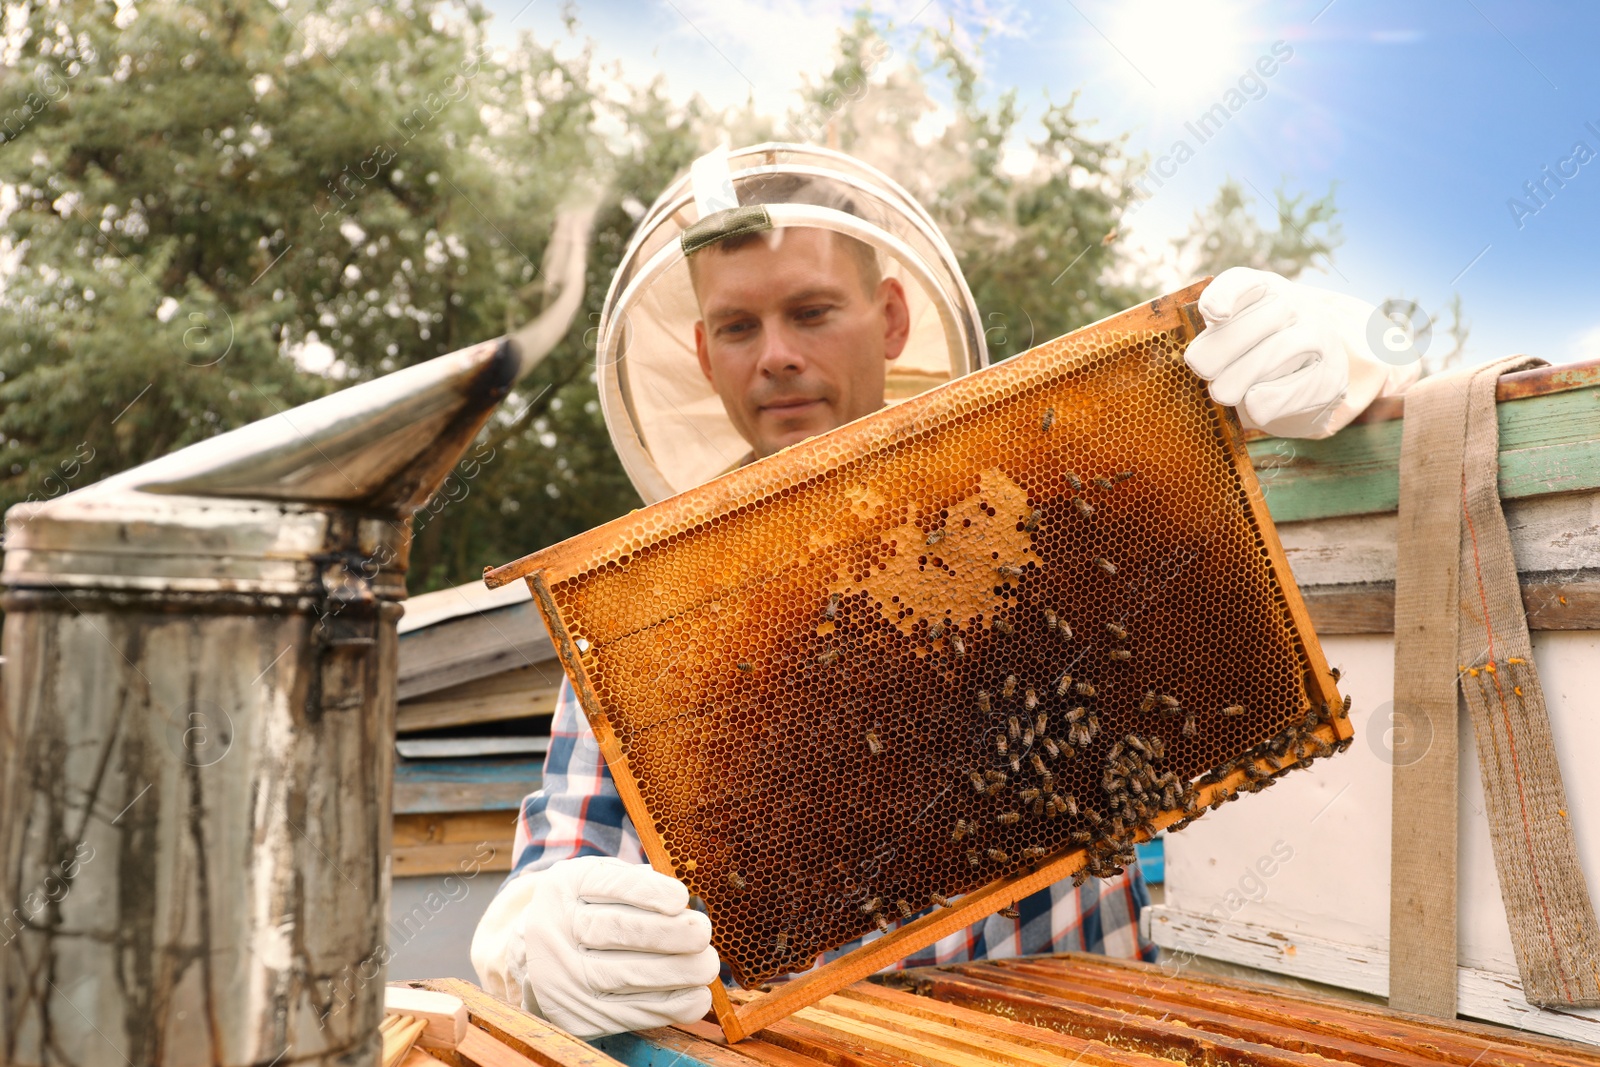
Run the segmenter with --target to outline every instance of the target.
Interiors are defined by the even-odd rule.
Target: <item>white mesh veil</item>
[[[859,239],[877,249],[885,277],[899,277],[906,291],[912,330],[903,353],[889,365],[885,400],[899,401],[986,365],[987,356],[975,304],[951,250],[929,216],[904,189],[877,170],[840,152],[805,146],[769,143],[735,151],[711,153],[665,190],[640,221],[608,293],[600,325],[597,363],[602,409],[615,447],[634,485],[649,503],[699,485],[736,465],[749,452],[695,358],[693,326],[699,316],[687,266],[687,252],[733,234],[794,226],[828,229]]]

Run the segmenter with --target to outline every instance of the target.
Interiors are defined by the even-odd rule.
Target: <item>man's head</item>
[[[900,356],[909,335],[909,313],[904,289],[897,279],[883,278],[873,248],[855,239],[826,230],[791,227],[726,239],[696,252],[688,261],[700,312],[694,336],[701,369],[718,393],[732,423],[760,457],[875,411],[882,406],[888,361]]]

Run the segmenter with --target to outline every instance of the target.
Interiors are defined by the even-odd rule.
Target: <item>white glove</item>
[[[1394,367],[1376,358],[1367,339],[1378,310],[1359,299],[1297,283],[1273,273],[1246,268],[1231,268],[1219,274],[1200,296],[1199,309],[1208,326],[1187,348],[1185,360],[1195,373],[1210,383],[1210,395],[1220,404],[1237,407],[1243,424],[1283,437],[1326,437],[1342,428],[1379,396],[1396,395],[1420,377],[1420,363]]]
[[[720,962],[710,943],[711,925],[706,915],[689,909],[685,885],[648,867],[608,857],[585,857],[559,862],[545,870],[521,876],[503,888],[487,910],[474,935],[470,954],[482,987],[496,997],[514,1003],[581,1038],[699,1020],[711,1009],[709,983],[718,977]]]

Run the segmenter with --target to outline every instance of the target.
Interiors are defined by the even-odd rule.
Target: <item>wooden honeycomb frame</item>
[[[868,916],[845,908],[865,892],[882,927],[881,899],[857,884],[848,838],[814,810],[855,789],[884,802],[860,826],[889,825],[892,861],[904,850],[917,861],[884,874],[874,854],[869,875],[924,903],[928,886],[958,897],[742,1006],[713,983],[715,1013],[732,1041],[1089,866],[1103,874],[1119,850],[1349,742],[1351,728],[1274,530],[1232,412],[1214,405],[1182,361],[1182,349],[1203,324],[1193,306],[1203,281],[730,473],[705,485],[485,574],[490,587],[527,579],[648,857],[657,870],[685,880],[710,911],[725,959],[748,984],[808,965],[818,952],[848,942]],[[1046,657],[1105,684],[1090,711],[1170,744],[1181,806],[1139,797],[1137,826],[1123,826],[1130,796],[1103,794],[1116,827],[1087,847],[1064,840],[1070,820],[1041,815],[1042,799],[1015,801],[1018,829],[981,828],[997,867],[960,878],[962,847],[936,844],[917,809],[929,789],[982,757],[953,751],[980,735],[984,747],[1011,717],[996,690],[988,719],[965,710],[928,711],[930,684],[946,708],[971,701],[972,679],[1000,659],[1008,640],[1037,688]],[[1058,657],[1038,634],[1039,603],[1055,583],[1070,583],[1074,634]],[[773,901],[800,896],[797,884],[829,886],[804,900],[832,908],[826,938],[790,915],[772,937]],[[1149,546],[1139,577],[1094,573],[1084,542]],[[793,834],[800,825],[833,828],[835,842],[778,850],[752,833]],[[1120,683],[1142,677],[1146,693],[1184,693],[1182,726]],[[1110,602],[1131,637],[1108,637],[1084,617]],[[1065,758],[1059,774],[1087,797],[1096,763]],[[794,764],[779,759],[800,730],[833,730]],[[1188,626],[1156,626],[1172,595],[1189,596]],[[1232,654],[1237,678],[1211,677],[1212,646]],[[797,853],[836,855],[837,875],[801,865]],[[748,860],[749,855],[789,857],[784,878]],[[841,692],[887,709],[838,711]],[[898,660],[887,681],[854,664]],[[907,688],[919,701],[909,720],[893,718]],[[995,795],[995,789],[947,802],[965,811]],[[1093,739],[1080,747],[1102,753],[1101,773],[1118,758]],[[1123,487],[1110,453],[1136,470]],[[1052,453],[1072,446],[1079,475]],[[1033,854],[1006,851],[1017,834]],[[807,801],[790,811],[784,787]],[[1151,560],[1175,573],[1152,578]],[[1108,659],[1131,643],[1128,662]]]

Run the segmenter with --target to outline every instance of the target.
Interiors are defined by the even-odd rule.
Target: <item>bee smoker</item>
[[[0,715],[0,1062],[27,1067],[49,1063],[136,1063],[141,1067],[378,1064],[385,974],[397,637],[413,513],[440,487],[511,386],[561,338],[582,294],[585,219],[565,261],[549,273],[567,284],[550,308],[523,332],[428,361],[221,435],[43,504],[16,505],[6,514],[4,684]]]

